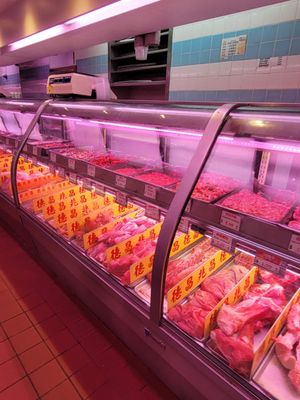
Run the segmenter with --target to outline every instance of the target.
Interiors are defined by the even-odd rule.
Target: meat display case
[[[16,101],[1,100],[0,105],[0,139],[1,219],[8,227],[13,222],[24,238],[32,240],[36,257],[84,302],[141,357],[180,398],[265,399],[299,399],[299,325],[300,211],[299,205],[300,181],[299,109],[297,105],[253,104],[140,104],[125,102]],[[275,385],[272,376],[281,384]]]

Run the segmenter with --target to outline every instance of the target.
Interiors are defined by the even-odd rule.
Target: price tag
[[[88,176],[95,177],[96,169],[96,167],[94,165],[88,164],[87,171]]]
[[[287,265],[287,262],[282,259],[281,257],[264,252],[265,251],[257,250],[256,255],[254,263],[258,266],[267,270],[280,276],[284,276],[285,274],[286,269]]]
[[[215,232],[214,230],[212,237],[212,245],[223,250],[224,250],[229,253],[233,253],[234,251],[235,245],[234,247],[233,239],[229,236],[225,234],[219,232]]]
[[[117,175],[116,174],[115,181],[115,185],[124,189],[126,186],[127,182],[127,178],[125,176]]]
[[[24,152],[28,152],[28,147],[26,143],[23,148],[23,150]]]
[[[49,164],[49,169],[50,173],[55,174],[55,168],[53,164]]]
[[[60,167],[58,167],[58,175],[63,178],[65,178],[65,172],[64,168]]]
[[[50,155],[50,161],[51,161],[55,163],[56,163],[56,154],[51,152]]]
[[[37,147],[33,147],[33,155],[37,156],[38,154],[38,148]]]
[[[124,192],[119,191],[117,192],[116,193],[116,203],[117,203],[125,207],[127,207],[127,194]]]
[[[95,188],[96,193],[103,196],[105,193],[105,187],[104,185],[97,182],[93,182],[92,186]]]
[[[68,167],[69,169],[73,169],[74,171],[75,167],[75,159],[68,159]]]
[[[185,218],[181,218],[181,220],[178,226],[178,230],[182,231],[180,232],[188,233],[189,231],[189,220]]]
[[[185,212],[189,213],[191,210],[191,208],[192,200],[189,200],[185,210]]]
[[[288,249],[293,252],[297,254],[300,254],[300,235],[297,235],[293,234],[290,241]]]
[[[81,178],[81,184],[85,189],[89,189],[90,190],[92,186],[92,182],[88,179],[84,178]]]
[[[239,231],[241,222],[241,216],[231,213],[227,211],[222,211],[220,222],[220,224],[230,229],[237,231]]]
[[[151,185],[145,184],[144,195],[145,197],[155,200],[156,198],[157,192],[157,188]]]
[[[70,182],[77,184],[77,177],[76,173],[69,173],[69,178]]]
[[[160,221],[160,210],[159,208],[152,205],[147,204],[145,209],[145,213],[146,217],[148,217],[154,219],[158,221]]]

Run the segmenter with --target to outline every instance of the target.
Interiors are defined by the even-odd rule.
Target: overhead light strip
[[[48,29],[39,32],[9,44],[9,51],[14,51],[58,36],[64,33],[102,21],[139,9],[143,7],[161,1],[159,0],[119,0],[119,1],[71,19],[62,24],[56,25]]]

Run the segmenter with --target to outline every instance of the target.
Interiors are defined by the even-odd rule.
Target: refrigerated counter
[[[13,214],[19,223],[18,228],[33,240],[38,258],[49,269],[102,319],[180,398],[235,399],[300,399],[300,343],[300,293],[299,289],[300,247],[300,172],[299,109],[298,105],[250,104],[139,104],[122,102],[14,101],[1,100],[0,104],[1,126],[0,144],[1,218],[8,226]]]

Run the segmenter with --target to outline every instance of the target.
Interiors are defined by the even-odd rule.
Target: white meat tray
[[[288,370],[283,367],[279,361],[275,353],[275,349],[274,344],[265,359],[264,359],[256,372],[253,377],[253,381],[267,392],[277,400],[299,400],[300,396],[294,388],[290,381],[288,377]]]
[[[134,288],[134,290],[138,297],[142,299],[147,305],[150,305],[151,290],[151,286],[148,280],[144,280]],[[165,314],[167,311],[167,302],[166,298],[164,298],[164,301],[163,310]]]

